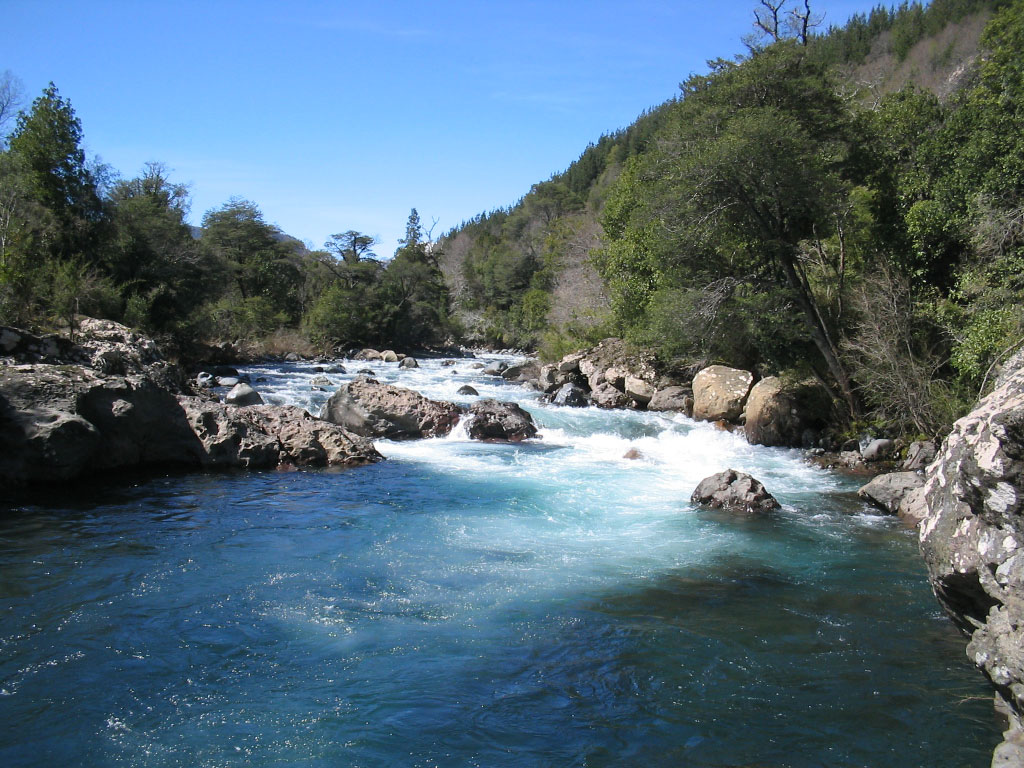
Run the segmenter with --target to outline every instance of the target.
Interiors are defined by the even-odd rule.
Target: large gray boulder
[[[672,411],[681,412],[688,416],[692,415],[693,407],[693,399],[691,391],[681,386],[671,385],[656,391],[647,405],[647,410],[654,411]]]
[[[764,514],[779,508],[779,503],[765,488],[760,482],[748,474],[730,469],[703,479],[691,496],[691,503],[749,514]]]
[[[589,399],[587,394],[583,389],[576,385],[571,383],[564,383],[553,396],[551,402],[555,405],[573,407],[585,407],[589,405]]]
[[[498,401],[493,399],[484,399],[476,402],[470,406],[466,417],[469,421],[467,427],[468,433],[472,439],[495,441],[509,441],[516,442],[535,437],[538,431],[530,414],[515,403]]]
[[[352,434],[341,427],[313,417],[298,407],[261,405],[242,409],[190,397],[180,397],[179,401],[189,425],[202,449],[198,460],[202,466],[254,469],[275,468],[279,466],[350,466],[371,463],[382,459],[370,439]]]
[[[858,496],[884,511],[890,514],[896,514],[899,510],[904,497],[910,492],[924,485],[923,477],[915,472],[893,472],[877,476],[857,490]]]
[[[371,378],[361,376],[338,389],[323,407],[321,418],[360,435],[379,438],[405,439],[448,435],[461,416],[461,409],[451,402],[433,401],[409,389],[381,383]]]
[[[630,400],[624,392],[608,382],[603,382],[593,389],[590,396],[591,402],[597,407],[609,409],[625,407]]]
[[[225,403],[232,405],[243,407],[247,406],[260,405],[264,402],[261,395],[247,383],[240,382],[235,384],[232,388],[225,396]]]
[[[798,447],[802,445],[807,432],[815,433],[827,424],[831,410],[831,398],[824,386],[813,380],[788,382],[781,378],[772,376],[758,381],[750,391],[745,407],[744,432],[749,443],[767,446]]]
[[[726,420],[733,423],[741,416],[753,383],[753,375],[749,372],[720,365],[713,365],[702,370],[695,376],[692,384],[694,401],[693,418],[697,420],[712,421]]]
[[[1024,368],[1002,372],[997,389],[980,401],[973,411],[956,422],[934,462],[929,465],[922,494],[926,514],[919,527],[920,544],[934,592],[957,626],[970,637],[966,654],[980,668],[995,688],[998,708],[1008,717],[1009,726],[992,765],[1022,765],[1005,759],[1017,753],[1024,740]]]
[[[104,376],[89,368],[67,365],[0,366],[0,486],[70,480],[92,470],[166,463],[196,463],[197,446],[173,394],[145,375]]]

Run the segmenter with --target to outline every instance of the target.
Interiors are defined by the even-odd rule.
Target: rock
[[[624,459],[631,460],[639,460],[645,458],[642,452],[635,448],[629,448],[623,456]]]
[[[832,407],[831,396],[825,387],[813,379],[796,382],[788,382],[778,377],[767,377],[756,383],[750,391],[745,408],[744,431],[748,442],[755,445],[797,447],[813,441],[813,435],[827,425]]]
[[[456,394],[463,396],[478,396],[479,392],[473,387],[469,385],[464,385],[458,389]]]
[[[537,381],[537,387],[542,391],[548,393],[555,392],[563,383],[560,378],[557,366],[553,365],[546,365],[541,367]]]
[[[468,368],[476,370],[481,370],[485,368],[485,364],[478,362],[469,365]],[[455,361],[450,361],[450,365],[455,365]],[[449,364],[447,360],[445,364]]]
[[[508,364],[503,361],[496,361],[491,363],[481,370],[484,375],[501,376],[505,369],[508,368]]]
[[[997,707],[1009,718],[1010,729],[996,753],[1000,760],[1016,751],[1015,741],[1024,729],[1024,367],[1001,373],[1000,386],[979,402],[969,414],[956,422],[926,472],[923,492],[927,513],[919,528],[920,543],[934,592],[957,626],[971,638],[966,653],[988,678],[996,692]]]
[[[453,403],[429,400],[418,393],[408,389],[380,383],[368,377],[360,377],[339,388],[324,405],[321,418],[341,426],[358,435],[395,439],[402,439],[441,436],[448,434],[461,416],[461,409]]]
[[[558,372],[563,373],[572,373],[580,370],[580,364],[586,354],[582,352],[577,352],[565,356],[557,365]]]
[[[327,370],[328,373],[339,374],[347,374],[347,369],[343,365],[339,364],[332,364]]]
[[[693,407],[693,396],[686,388],[679,386],[668,386],[656,391],[647,405],[647,410],[654,411],[674,411],[681,412],[688,416],[692,415]]]
[[[883,460],[894,454],[896,450],[896,443],[892,439],[880,438],[871,441],[861,452],[862,458],[867,462],[871,462]]]
[[[394,363],[399,361],[397,353],[392,350],[386,350],[380,353],[380,358],[383,362]]]
[[[552,399],[552,403],[559,406],[578,407],[584,407],[590,404],[586,393],[582,388],[570,383],[566,383],[557,391]]]
[[[535,437],[537,433],[537,428],[530,414],[515,403],[502,402],[492,399],[485,399],[476,402],[469,407],[467,418],[470,419],[467,429],[471,439],[509,441],[516,442]]]
[[[624,379],[624,391],[627,396],[640,405],[645,406],[649,403],[656,391],[654,386],[648,381],[632,375],[627,375]]]
[[[753,375],[749,372],[718,365],[713,365],[700,371],[693,380],[693,389],[694,403],[693,418],[698,420],[713,421],[721,420],[734,421],[742,414],[747,397],[753,383]]]
[[[922,477],[922,485],[907,492],[900,501],[897,511],[899,517],[909,528],[917,528],[926,517],[928,513]]]
[[[363,375],[372,377],[376,375],[372,369],[366,368],[357,370],[357,375]]]
[[[85,366],[38,365],[28,366],[0,366],[0,486],[43,482],[50,483],[74,479],[89,471],[154,464],[198,464],[198,447],[173,394],[145,375],[105,377]]]
[[[541,367],[539,363],[535,360],[529,360],[524,362],[508,366],[501,374],[506,381],[521,383],[536,381],[540,375]]]
[[[239,378],[236,376],[226,376],[222,377],[217,377],[217,385],[223,387],[233,387],[239,383]]]
[[[326,376],[322,375],[319,375],[312,378],[310,382],[310,387],[326,387],[333,386],[333,381]]]
[[[590,398],[592,403],[601,408],[621,408],[626,406],[628,402],[628,398],[625,393],[615,387],[611,383],[604,382],[596,387],[591,393]]]
[[[930,441],[916,441],[911,443],[907,450],[906,458],[901,468],[906,471],[913,471],[924,470],[935,458],[937,454],[937,448],[934,442]]]
[[[356,465],[382,460],[370,440],[352,434],[338,426],[316,419],[298,407],[265,405],[242,409],[182,396],[178,401],[201,449],[200,462],[201,466],[255,469],[273,468],[283,465],[307,466]]]
[[[302,357],[298,354],[294,352],[290,352],[285,355],[284,360],[287,362],[302,362]]]
[[[211,373],[205,372],[201,372],[196,375],[196,386],[205,389],[211,388],[216,385],[216,379]]]
[[[355,354],[352,359],[359,361],[382,361],[382,355],[379,351],[369,348],[365,348]]]
[[[403,369],[415,369],[420,367],[416,359],[411,357],[406,357],[400,362],[399,367]]]
[[[779,508],[779,503],[764,487],[761,483],[750,475],[730,469],[703,479],[691,496],[691,503],[752,514],[763,514]]]
[[[456,361],[452,359],[447,359],[441,362],[442,367],[451,367],[456,365]],[[483,364],[478,363],[474,365],[478,365],[482,368],[484,367]]]
[[[915,472],[894,472],[877,476],[859,489],[858,495],[880,509],[890,514],[896,514],[905,495],[911,491],[924,485],[924,479]]]
[[[605,369],[600,375],[600,380],[617,389],[624,392],[625,383],[625,379],[628,374],[627,370],[622,369],[615,367],[610,367]]]
[[[229,391],[225,397],[225,404],[243,407],[263,404],[263,400],[259,393],[248,384],[239,382]]]

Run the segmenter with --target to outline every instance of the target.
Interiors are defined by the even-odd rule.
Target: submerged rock
[[[751,514],[763,514],[779,508],[779,503],[758,480],[749,475],[732,469],[730,469],[703,479],[691,496],[692,503]]]
[[[409,389],[381,383],[371,378],[361,376],[336,391],[323,407],[321,418],[344,427],[356,434],[371,437],[404,439],[447,435],[462,415],[458,405],[448,402],[431,400]]]
[[[493,399],[483,399],[469,406],[467,432],[472,439],[509,441],[516,442],[536,437],[538,431],[531,415],[515,403],[498,401]]]
[[[479,392],[473,387],[469,385],[463,385],[458,389],[456,394],[463,396],[478,396]]]

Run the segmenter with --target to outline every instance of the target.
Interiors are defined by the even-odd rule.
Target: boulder
[[[359,361],[378,361],[382,360],[382,355],[379,351],[369,348],[365,348],[355,354],[352,359]]]
[[[250,406],[263,404],[263,400],[259,393],[248,384],[240,382],[235,385],[225,396],[225,403],[230,405],[241,406]]]
[[[180,397],[180,405],[201,448],[200,461],[201,466],[258,469],[275,468],[282,465],[304,466],[356,465],[378,461],[382,458],[368,439],[354,435],[340,427],[314,418],[302,409],[290,406],[258,406],[242,409],[189,397]]]
[[[601,408],[621,408],[626,406],[629,400],[626,394],[609,383],[605,382],[597,386],[590,394],[591,403]]]
[[[918,441],[912,442],[908,448],[902,469],[906,471],[913,471],[924,470],[935,458],[937,454],[937,447],[934,442],[930,441]]]
[[[463,396],[478,396],[479,392],[473,387],[469,385],[463,385],[458,389],[456,394]]]
[[[341,426],[358,435],[381,438],[402,439],[440,436],[448,434],[459,419],[462,411],[454,403],[429,400],[418,393],[408,389],[380,383],[371,378],[360,376],[337,390],[323,407],[321,418]]]
[[[500,375],[507,381],[518,383],[526,383],[536,381],[540,375],[541,367],[538,361],[534,360],[528,360],[521,363],[510,365]]]
[[[508,368],[508,364],[503,361],[496,361],[487,365],[481,372],[486,375],[497,376],[501,376],[505,369]]]
[[[750,391],[745,408],[744,432],[748,442],[755,445],[793,447],[798,447],[812,441],[812,436],[827,425],[831,411],[831,396],[825,387],[812,379],[792,383],[775,376],[759,380]]]
[[[327,387],[335,385],[332,380],[326,376],[322,375],[314,376],[310,381],[310,387]]]
[[[570,383],[566,383],[560,387],[553,397],[551,402],[556,405],[560,406],[577,407],[584,407],[589,405],[587,393],[580,387]]]
[[[691,392],[686,388],[673,385],[657,390],[647,405],[647,410],[654,411],[674,411],[681,412],[688,416],[692,414],[693,406],[693,398]]]
[[[645,406],[650,402],[656,391],[655,387],[649,382],[641,378],[631,375],[627,375],[624,379],[624,391],[627,396],[639,405]]]
[[[485,399],[476,402],[469,407],[467,431],[472,439],[495,441],[509,441],[516,442],[535,437],[538,430],[530,414],[515,403],[502,402],[492,399]]]
[[[397,353],[392,350],[386,350],[380,353],[380,358],[383,362],[394,363],[400,362]]]
[[[779,503],[758,480],[749,475],[732,469],[713,475],[701,481],[691,496],[691,503],[750,514],[763,514],[779,508]]]
[[[869,462],[880,461],[888,458],[896,452],[897,447],[895,441],[886,438],[872,439],[861,451],[861,455],[865,462]]]
[[[537,388],[543,392],[550,393],[554,392],[560,387],[562,382],[560,378],[557,366],[548,364],[541,367],[537,380]]]
[[[415,369],[420,367],[416,359],[411,357],[405,357],[400,363],[399,367],[403,369]]]
[[[917,472],[894,472],[877,476],[857,490],[858,495],[878,508],[890,514],[896,514],[904,497],[911,491],[924,485],[924,479]]]
[[[741,416],[753,382],[753,375],[749,372],[720,365],[714,365],[700,371],[693,380],[693,391],[694,401],[693,418],[698,420],[713,421],[721,420],[734,421]]]
[[[958,627],[970,637],[966,654],[980,668],[996,690],[997,706],[1009,720],[1010,728],[995,755],[1000,760],[1013,753],[1024,732],[1024,367],[1000,372],[999,386],[967,415],[956,422],[926,472],[923,494],[927,514],[919,527],[919,538],[934,593]]]
[[[103,376],[88,367],[64,365],[0,366],[0,486],[69,480],[93,470],[156,464],[198,464],[198,447],[173,394],[145,375]]]
[[[237,376],[223,376],[216,379],[218,386],[225,387],[233,387],[238,384],[240,380]]]
[[[585,356],[585,352],[578,352],[564,356],[561,361],[557,364],[557,370],[561,373],[572,373],[580,371],[580,364]]]

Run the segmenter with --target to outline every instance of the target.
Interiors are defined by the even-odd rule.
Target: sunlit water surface
[[[351,470],[181,475],[106,479],[64,493],[38,491],[7,503],[0,519],[0,766],[984,766],[997,739],[989,692],[964,656],[963,643],[931,596],[913,535],[855,500],[856,483],[805,464],[797,452],[749,447],[742,439],[677,416],[543,406],[527,390],[484,376],[461,359],[454,368],[431,360],[415,371],[371,362],[377,377],[460,403],[459,385],[524,404],[542,426],[542,438],[517,445],[471,443],[460,430],[447,439],[377,444],[388,462]],[[752,472],[781,500],[783,512],[753,521],[693,508],[687,498],[701,478],[728,467]],[[316,414],[330,393],[311,390],[313,364],[249,369],[268,401],[301,404]],[[349,374],[327,373],[334,388],[368,364],[346,362]],[[638,461],[622,458],[630,447],[642,452]]]

